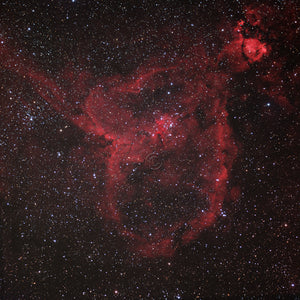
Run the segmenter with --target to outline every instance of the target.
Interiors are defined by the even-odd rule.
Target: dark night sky
[[[1,258],[0,299],[78,299],[196,299],[234,296],[299,295],[298,257],[299,174],[299,50],[296,45],[299,32],[299,12],[294,1],[232,1],[123,1],[47,0],[41,1],[0,1],[0,104],[1,112],[0,135]],[[84,112],[85,102],[95,86],[120,84],[130,78],[138,70],[145,70],[152,64],[157,68],[168,66],[166,61],[176,63],[181,59],[186,64],[184,72],[202,80],[212,98],[222,97],[226,100],[227,122],[238,150],[232,165],[227,160],[228,172],[221,211],[207,228],[197,228],[197,236],[187,243],[179,242],[171,255],[157,255],[153,257],[142,257],[134,250],[136,243],[120,234],[121,221],[113,222],[98,210],[99,204],[113,201],[104,193],[109,181],[107,162],[114,156],[112,141],[74,124],[70,117]],[[181,100],[168,101],[168,99],[182,99],[188,82],[182,79],[171,98],[164,94],[164,88],[154,75],[145,85],[155,82],[157,90],[153,95],[141,94],[142,104],[136,103],[135,113],[141,115],[142,127],[147,128],[147,110],[177,109]],[[171,191],[157,193],[155,200],[159,217],[145,216],[148,222],[167,223],[191,215],[195,207],[175,202]],[[256,38],[269,47],[266,55],[252,63],[245,49],[239,57],[233,45],[238,34],[249,40]],[[143,231],[139,218],[143,212],[134,202],[124,212],[137,232]],[[49,80],[44,78],[50,78],[65,91],[63,110],[54,106],[58,97],[49,95]],[[219,165],[206,154],[202,167],[213,177]],[[199,113],[195,118],[205,127],[215,128],[214,121],[208,122],[210,107],[205,107],[206,119]],[[143,171],[139,177],[132,171],[132,186],[139,185],[142,178],[149,178],[139,163],[136,168]],[[189,63],[196,61],[203,67],[203,76],[195,73]],[[116,110],[111,122],[102,117],[101,122],[113,127],[120,111]],[[246,17],[251,8],[260,19],[260,24]],[[33,79],[35,72],[39,72],[39,81]],[[233,33],[236,28],[242,28],[242,33]],[[217,78],[225,75],[226,84]],[[239,20],[245,20],[245,24],[237,27]],[[200,54],[195,52],[198,46],[204,51]],[[213,186],[204,182],[203,189]],[[156,189],[147,184],[152,194]],[[118,190],[127,192],[125,185]],[[108,88],[107,95],[114,95]]]

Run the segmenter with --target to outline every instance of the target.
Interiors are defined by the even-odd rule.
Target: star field
[[[228,297],[297,297],[299,293],[298,259],[299,163],[298,153],[299,131],[299,50],[295,41],[300,28],[295,1],[121,1],[54,0],[37,2],[0,1],[0,106],[1,110],[0,137],[1,261],[0,299],[36,298],[111,299],[198,299]]]

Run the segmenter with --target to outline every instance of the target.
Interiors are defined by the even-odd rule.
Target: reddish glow
[[[201,230],[211,225],[219,213],[226,190],[227,168],[231,165],[236,153],[236,148],[231,138],[231,131],[227,124],[227,114],[225,110],[226,99],[217,99],[205,95],[219,92],[221,84],[215,79],[214,87],[204,92],[195,84],[193,89],[190,87],[186,88],[182,82],[182,69],[173,66],[165,69],[151,67],[152,71],[140,76],[133,76],[134,80],[125,85],[121,79],[119,85],[115,85],[105,94],[102,87],[94,89],[86,100],[86,111],[96,126],[97,131],[113,141],[110,151],[111,156],[107,160],[107,176],[105,196],[98,206],[101,215],[113,221],[121,234],[131,239],[133,247],[140,255],[150,257],[159,255],[168,256],[175,252],[180,228],[187,227],[182,237],[182,243],[186,243],[197,236]],[[155,169],[145,163],[145,159],[149,153],[155,153],[161,162],[161,168]],[[165,84],[159,83],[162,93],[159,97],[165,98],[163,102],[155,96],[155,83],[163,78]],[[141,106],[136,117],[135,105],[143,103],[146,97],[151,104],[145,107]],[[160,207],[161,199],[156,198],[156,194],[166,198],[165,203],[170,207]],[[167,214],[172,210],[174,215],[162,221],[162,214]],[[175,84],[182,87],[174,93],[169,92]],[[129,183],[127,178],[134,177],[138,171],[140,175]],[[203,129],[198,123],[202,122],[206,123]],[[202,80],[199,74],[195,82]],[[138,86],[140,92],[133,88]]]
[[[226,102],[230,95],[226,88],[226,82],[231,72],[240,72],[246,70],[250,64],[260,61],[267,55],[270,48],[258,38],[244,38],[242,33],[245,22],[241,20],[235,30],[236,36],[232,42],[226,45],[220,54],[218,62],[228,58],[231,71],[226,73],[219,72],[217,64],[207,57],[201,47],[193,47],[186,58],[179,58],[171,63],[164,63],[163,67],[154,60],[127,77],[100,78],[98,83],[83,100],[76,104],[73,98],[77,96],[84,87],[80,82],[82,78],[89,78],[89,74],[81,74],[76,84],[71,73],[66,71],[63,76],[73,81],[78,93],[71,92],[72,87],[63,87],[42,72],[32,62],[17,54],[3,42],[0,49],[1,53],[0,63],[3,67],[16,73],[31,82],[37,93],[47,101],[60,114],[87,133],[102,137],[108,142],[104,151],[102,146],[93,155],[85,154],[91,159],[98,158],[97,165],[103,172],[105,190],[99,189],[99,198],[94,200],[102,217],[123,236],[129,239],[132,250],[143,256],[151,257],[160,256],[171,256],[179,245],[184,244],[198,237],[200,232],[214,223],[221,210],[223,201],[227,193],[226,185],[237,149],[231,135],[231,130],[227,122]],[[82,151],[74,148],[74,156],[80,156]]]
[[[235,72],[242,72],[248,70],[251,64],[261,61],[264,57],[268,56],[271,50],[271,46],[262,41],[262,33],[258,30],[251,33],[246,25],[256,26],[257,27],[263,29],[263,27],[261,24],[261,17],[257,11],[253,9],[248,8],[246,11],[246,20],[240,20],[234,30],[233,40],[224,47],[223,51],[219,55],[219,61],[225,60],[229,64],[232,71]]]
[[[267,48],[265,44],[256,39],[245,39],[244,42],[244,53],[248,59],[250,63],[252,63],[261,60],[261,59],[263,56],[263,55],[267,54]]]

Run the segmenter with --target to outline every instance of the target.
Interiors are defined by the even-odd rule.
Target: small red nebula
[[[241,191],[239,186],[236,186],[232,188],[230,192],[230,200],[235,201],[233,202],[238,201],[238,199],[239,199],[241,195]]]
[[[258,61],[262,59],[262,57],[268,53],[268,49],[265,43],[263,43],[256,39],[246,39],[245,38],[243,47],[244,49],[244,53],[250,63],[253,63]]]

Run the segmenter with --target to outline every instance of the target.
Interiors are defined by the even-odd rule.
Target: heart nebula
[[[95,189],[89,196],[94,202],[97,210],[108,226],[127,239],[133,251],[141,256],[152,257],[173,255],[177,248],[197,238],[202,230],[212,225],[221,212],[223,201],[227,194],[227,186],[233,162],[237,154],[237,150],[227,118],[226,104],[231,95],[228,86],[232,73],[244,72],[250,65],[263,59],[271,48],[259,40],[259,36],[244,37],[243,28],[244,22],[240,22],[236,28],[231,42],[226,44],[217,59],[210,56],[198,45],[188,50],[180,57],[155,58],[144,63],[130,75],[100,78],[98,84],[90,90],[79,80],[76,86],[65,88],[61,82],[57,82],[39,70],[34,63],[18,54],[2,39],[0,50],[2,67],[19,75],[30,83],[38,95],[51,105],[60,115],[86,132],[86,144],[92,136],[106,142],[98,144],[88,151],[85,144],[72,150],[69,159],[69,170],[75,165],[80,165],[83,161],[80,157],[85,153],[85,161],[94,162],[93,170],[87,170],[80,180],[93,182]],[[90,91],[78,102],[78,92],[83,89]],[[100,176],[93,174],[96,168]],[[86,75],[82,74],[79,78],[84,79]],[[75,181],[72,189],[76,189]]]
[[[86,100],[86,111],[98,132],[111,141],[110,154],[106,162],[105,194],[98,207],[102,216],[111,221],[121,234],[130,238],[135,250],[144,256],[171,255],[179,244],[184,244],[196,238],[201,230],[211,225],[220,212],[226,192],[226,183],[237,149],[231,137],[231,130],[227,123],[226,100],[227,95],[223,88],[226,84],[226,75],[205,70],[209,67],[204,65],[191,67],[188,61],[182,61],[180,65],[162,68],[153,67],[145,73],[136,73],[131,80],[122,80],[110,89],[96,88]]]

